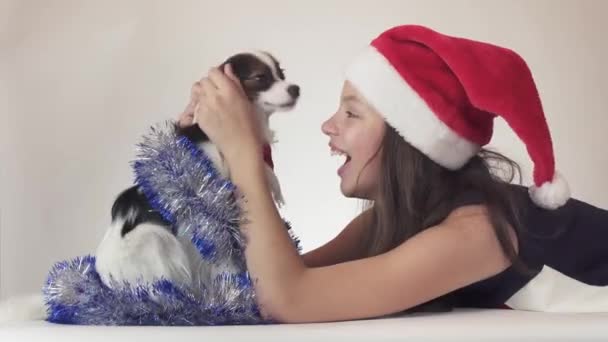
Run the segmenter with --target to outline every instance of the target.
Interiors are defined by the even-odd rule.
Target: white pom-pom
[[[531,186],[529,189],[529,193],[534,203],[543,208],[552,210],[560,207],[566,203],[570,197],[570,190],[568,184],[563,176],[556,171],[553,180],[549,182],[546,182],[539,187],[535,186]]]

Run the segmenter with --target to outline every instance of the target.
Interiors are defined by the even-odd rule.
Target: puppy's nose
[[[291,96],[295,98],[299,97],[300,93],[300,89],[299,86],[295,85],[290,85],[287,89],[287,91]]]

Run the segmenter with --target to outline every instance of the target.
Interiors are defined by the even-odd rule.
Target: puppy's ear
[[[233,64],[233,68],[234,67],[234,63],[236,60],[236,56],[238,56],[239,55],[234,55],[229,57],[221,63],[218,67],[222,71],[227,64]]]
[[[224,67],[228,64],[232,65],[232,70],[234,74],[239,80],[242,86],[243,84],[243,80],[246,76],[246,65],[243,64],[242,55],[238,54],[228,57],[224,62],[219,65],[220,70],[224,70]]]
[[[217,66],[219,70],[222,70],[220,71],[225,72],[225,68],[227,64],[230,64],[232,60],[230,59],[232,58],[230,58],[226,60]]]

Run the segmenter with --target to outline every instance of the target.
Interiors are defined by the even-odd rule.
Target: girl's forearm
[[[239,190],[241,197],[241,204],[244,215],[244,220],[241,229],[247,240],[245,255],[249,272],[255,283],[258,300],[263,311],[269,316],[287,306],[293,294],[289,291],[298,287],[292,285],[303,273],[306,268],[302,260],[293,244],[275,205],[265,175],[265,163],[260,160],[248,161],[243,159],[241,166],[233,168],[232,179]]]

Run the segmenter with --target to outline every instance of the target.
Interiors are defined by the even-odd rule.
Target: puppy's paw
[[[44,320],[47,316],[46,306],[42,294],[33,294],[31,295],[27,295],[12,297],[4,301],[0,302],[0,323],[4,323],[39,320]]]

